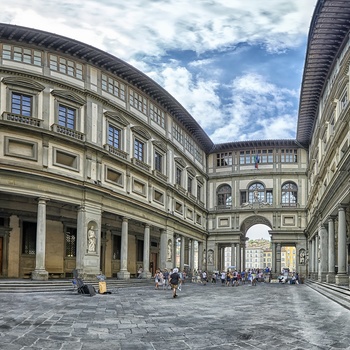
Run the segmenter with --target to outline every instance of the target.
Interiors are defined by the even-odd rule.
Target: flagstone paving
[[[247,285],[236,287],[224,287],[217,285],[186,284],[175,300],[171,296],[171,291],[155,290],[153,285],[148,285],[116,289],[113,294],[88,296],[73,293],[61,294],[1,294],[0,299],[0,349],[12,350],[55,349],[66,350],[95,349],[166,350],[193,349],[306,349],[317,350],[350,349],[350,311],[331,301],[305,285],[284,285],[259,283],[255,288]]]

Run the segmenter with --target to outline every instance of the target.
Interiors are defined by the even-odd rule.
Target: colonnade
[[[337,217],[329,217],[326,222],[320,224],[318,230],[311,238],[308,243],[309,245],[309,274],[312,279],[316,279],[322,282],[335,283],[339,285],[349,285],[349,277],[347,271],[347,262],[348,258],[347,253],[346,211],[345,207],[339,207]],[[336,245],[335,232],[335,224],[336,218],[338,223],[337,230],[337,243]],[[337,264],[337,272],[335,268]]]
[[[78,208],[77,217],[76,267],[76,269],[86,277],[94,277],[100,273],[100,248],[102,240],[101,230],[102,222],[102,209],[87,205]],[[157,264],[160,269],[166,268],[170,269],[176,266],[176,241],[180,239],[180,262],[179,269],[184,270],[186,262],[190,267],[192,273],[195,265],[200,269],[206,268],[203,265],[205,242],[192,239],[166,229],[160,229],[159,255]],[[45,267],[46,247],[46,207],[49,199],[41,197],[38,201],[36,252],[35,268],[32,272],[32,280],[48,280],[48,272]],[[130,279],[130,272],[128,266],[129,236],[129,218],[122,216],[121,231],[120,270],[117,274],[118,279]],[[151,239],[151,226],[144,222],[143,243],[143,269],[142,278],[151,278],[150,263]],[[195,261],[195,242],[198,242],[198,259],[197,264]]]

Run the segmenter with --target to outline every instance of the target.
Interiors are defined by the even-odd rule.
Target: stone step
[[[348,287],[339,286],[337,285],[324,282],[320,282],[311,280],[306,280],[306,284],[313,289],[321,294],[334,301],[346,308],[350,310],[350,291]]]
[[[76,286],[72,283],[72,279],[53,280],[43,281],[35,281],[24,279],[23,281],[22,279],[16,280],[13,279],[9,280],[0,280],[0,293],[59,293],[76,292]],[[110,279],[106,280],[107,287],[107,291],[115,291],[119,288],[138,286],[140,286],[151,283],[150,280],[136,279],[124,280]],[[96,291],[98,290],[98,285],[99,281],[98,280],[94,281],[87,281],[86,283],[93,285]]]

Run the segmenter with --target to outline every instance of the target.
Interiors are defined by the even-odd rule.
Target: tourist
[[[176,298],[177,296],[176,292],[180,281],[181,281],[179,273],[177,268],[174,268],[172,272],[169,276],[169,280],[171,287],[171,288],[173,292],[173,298]]]

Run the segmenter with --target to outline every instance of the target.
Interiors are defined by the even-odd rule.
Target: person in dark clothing
[[[181,280],[180,275],[177,268],[174,268],[172,273],[169,276],[169,282],[171,286],[171,288],[173,292],[173,298],[176,298],[177,296],[176,292],[179,284]]]

